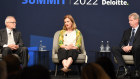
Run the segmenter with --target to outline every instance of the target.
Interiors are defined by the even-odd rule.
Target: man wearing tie
[[[124,56],[124,54],[129,55],[133,55],[135,68],[136,69],[135,72],[135,76],[138,77],[140,76],[139,70],[140,66],[140,61],[139,63],[140,59],[140,35],[139,20],[139,15],[136,13],[131,13],[128,17],[130,26],[132,27],[124,31],[124,33],[122,39],[120,43],[120,47],[112,47],[112,52],[113,54],[116,58],[119,66],[123,67],[125,69],[125,73],[123,75],[125,76],[129,74],[128,69],[126,66],[124,61],[122,57],[122,53]]]
[[[14,54],[12,53],[16,54],[20,57],[21,61],[21,62],[25,68],[26,65],[27,67],[28,55],[28,51],[26,47],[25,48],[22,40],[21,35],[21,34],[20,32],[16,30],[16,21],[15,17],[11,16],[7,16],[5,20],[5,24],[6,28],[5,29],[1,29],[0,32],[0,47],[2,54],[3,57],[7,55],[8,54]]]

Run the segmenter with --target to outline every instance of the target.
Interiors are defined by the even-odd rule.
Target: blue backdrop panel
[[[45,48],[50,51],[49,54],[49,64],[48,62],[49,66],[49,69],[52,70],[54,69],[54,64],[52,62],[52,50],[53,38],[41,36],[33,35],[31,35],[30,38],[30,46],[32,46],[28,48],[29,50],[30,59],[28,65],[31,66],[29,65],[34,65],[35,64],[34,61],[34,51],[37,51],[40,44],[40,41],[42,41],[42,45],[47,47]]]
[[[37,51],[38,49],[38,47],[28,47],[28,49],[29,53],[28,51],[29,57],[28,66],[31,66],[35,64],[34,61],[34,51]]]

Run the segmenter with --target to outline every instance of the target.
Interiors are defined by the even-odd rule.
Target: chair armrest
[[[87,63],[88,59],[88,56],[86,55],[85,63]]]

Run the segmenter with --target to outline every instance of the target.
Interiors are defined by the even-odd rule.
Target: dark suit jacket
[[[131,33],[132,28],[128,28],[130,29],[125,30],[121,41],[120,43],[120,47],[125,46],[127,46],[130,39]],[[140,48],[140,25],[139,28],[138,28],[134,38],[132,49],[133,51],[133,48]]]
[[[3,45],[8,43],[8,37],[6,27],[5,29],[1,29],[0,32],[0,48],[3,48]],[[21,37],[21,33],[18,31],[14,29],[13,32],[14,40],[16,45],[19,45],[19,47],[23,47],[24,45]]]

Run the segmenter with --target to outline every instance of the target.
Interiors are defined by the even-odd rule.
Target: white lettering
[[[106,0],[102,0],[102,5],[128,5],[128,2],[127,1],[119,0],[107,0],[109,1]]]

